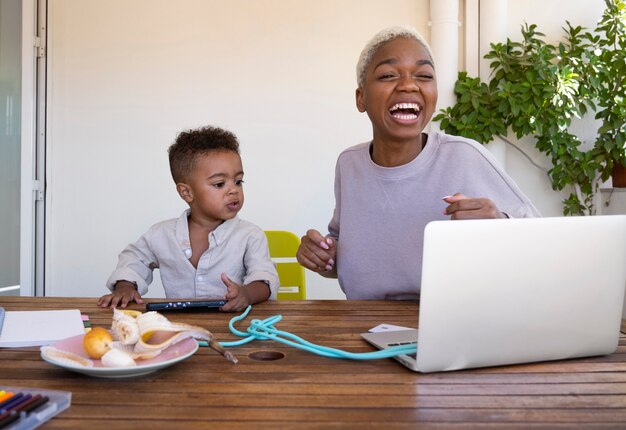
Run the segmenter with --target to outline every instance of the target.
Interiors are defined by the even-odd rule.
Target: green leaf
[[[460,72],[454,90],[457,97],[456,105],[439,113],[434,119],[440,121],[442,130],[467,136],[482,142],[492,140],[495,134],[507,135],[509,126],[517,138],[527,136],[535,138],[535,147],[553,162],[549,174],[553,189],[561,190],[576,184],[582,191],[581,200],[573,193],[563,201],[564,213],[569,215],[582,214],[592,209],[593,195],[597,190],[596,177],[608,178],[613,160],[626,160],[626,0],[605,0],[606,7],[595,29],[588,30],[565,21],[563,41],[556,44],[548,43],[537,25],[524,23],[521,27],[522,42],[514,42],[508,39],[503,43],[493,43],[485,58],[491,61],[491,78],[484,82],[477,78],[469,78],[465,72]],[[592,148],[585,147],[580,140],[568,132],[572,119],[593,115],[600,123],[597,136]]]

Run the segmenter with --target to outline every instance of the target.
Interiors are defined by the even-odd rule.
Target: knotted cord
[[[263,320],[255,319],[251,320],[249,325],[245,332],[238,330],[234,324],[246,318],[252,307],[248,306],[244,312],[240,315],[232,318],[229,322],[229,328],[231,332],[242,339],[237,341],[225,342],[219,342],[224,347],[234,347],[243,345],[256,340],[271,340],[325,357],[362,360],[388,358],[399,355],[416,353],[416,345],[403,345],[390,347],[379,351],[360,353],[355,353],[311,343],[300,337],[291,333],[277,329],[275,325],[283,319],[282,315],[274,315]],[[207,342],[198,342],[202,346],[207,346]]]

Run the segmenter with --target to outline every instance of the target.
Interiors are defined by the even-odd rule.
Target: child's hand
[[[119,306],[121,308],[126,308],[129,303],[133,301],[139,304],[143,303],[141,296],[136,289],[135,285],[127,281],[118,281],[115,286],[115,290],[110,294],[100,297],[97,302],[97,305],[101,307],[109,307],[114,308]]]
[[[251,302],[248,292],[246,288],[233,282],[225,273],[221,273],[221,278],[227,289],[227,293],[225,297],[227,303],[221,307],[221,310],[227,312],[236,312],[243,311]]]

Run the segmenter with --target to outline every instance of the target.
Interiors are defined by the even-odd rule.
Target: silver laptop
[[[408,342],[417,342],[417,354],[393,357],[411,369],[420,372],[432,372],[610,354],[617,349],[626,285],[626,215],[610,216],[534,218],[524,219],[452,221],[437,221],[429,223],[425,230],[421,293],[418,330],[404,330],[362,334],[364,339],[381,349]]]

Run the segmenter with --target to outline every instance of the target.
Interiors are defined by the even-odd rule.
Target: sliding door
[[[22,4],[21,0],[0,0],[0,295],[19,295],[20,273],[20,177],[21,99],[21,28]]]

